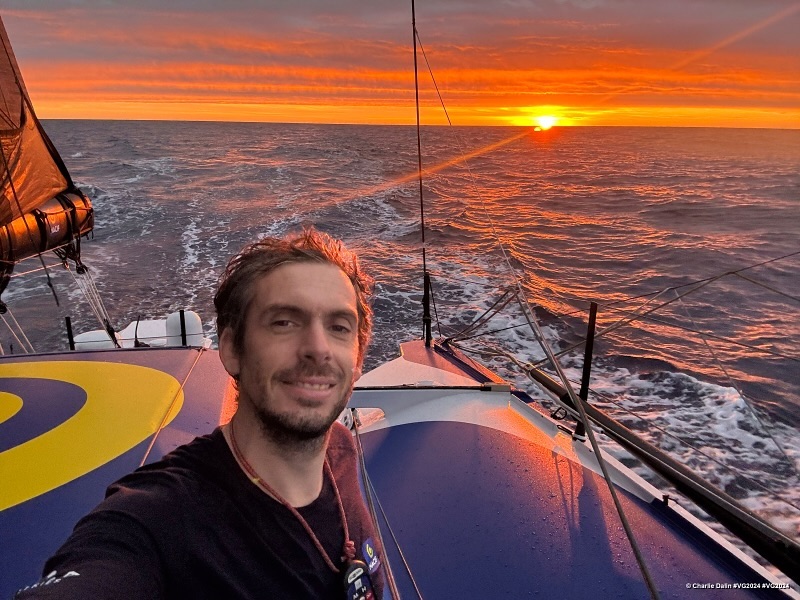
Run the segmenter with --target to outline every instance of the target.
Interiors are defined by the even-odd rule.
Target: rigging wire
[[[642,319],[658,320],[648,316],[652,313],[661,308],[676,301],[683,304],[682,298],[694,293],[708,285],[729,275],[735,275],[771,291],[796,301],[796,298],[779,290],[743,275],[741,275],[741,271],[745,271],[760,266],[778,261],[799,254],[795,252],[780,257],[776,257],[756,264],[747,266],[735,271],[730,271],[708,278],[659,291],[642,306],[628,314],[627,318],[622,319],[617,323],[603,331],[602,333],[608,333],[626,324]],[[710,337],[747,347],[760,351],[780,356],[792,360],[799,360],[764,348],[760,348],[740,342],[711,334],[705,333],[698,330],[678,325],[664,322],[665,324],[673,326],[677,328],[693,331],[704,337]],[[673,291],[676,295],[675,299],[661,304],[641,314],[642,309],[667,291]],[[779,500],[789,505],[795,507],[792,503],[783,498],[759,483],[748,478],[748,480],[753,482],[755,485]],[[788,461],[788,458],[784,450],[771,433],[756,416],[756,419],[778,449]],[[744,395],[728,373],[723,369],[723,371],[731,382],[751,411],[755,413],[753,407],[749,405]],[[561,356],[586,342],[582,341],[557,354]],[[457,334],[456,335],[460,340],[471,339],[487,334],[485,333],[481,333],[468,337]],[[467,326],[466,330],[473,331],[479,326],[477,318],[471,326]],[[699,450],[687,442],[683,442],[688,446],[710,459],[705,453]],[[682,294],[677,291],[690,286],[693,288]],[[716,460],[712,460],[727,470],[731,468]],[[507,355],[502,351],[495,351],[486,354]],[[503,328],[495,331],[500,331],[523,326],[521,325],[515,325],[515,326]],[[620,301],[606,304],[609,306],[620,304]],[[797,473],[796,467],[792,466],[792,470]],[[703,339],[704,342],[708,348],[707,340]],[[642,296],[636,298],[646,297],[653,294]],[[538,364],[540,364],[547,361],[542,360]],[[719,365],[719,359],[715,357],[715,358]],[[486,313],[480,317],[483,318]],[[485,322],[490,319],[484,319]]]
[[[690,286],[707,282],[711,280],[718,280],[728,275],[737,275],[745,271],[790,258],[795,256],[800,255],[800,250],[799,250],[743,267],[739,269],[728,271],[702,279],[693,281],[671,288],[667,288],[668,290],[679,289]],[[652,295],[654,293],[662,293],[660,292],[652,292],[627,298],[617,301],[601,304],[601,306],[610,306],[621,303],[627,302]],[[766,286],[762,286],[769,290],[770,288]]]
[[[89,269],[87,268],[80,278],[71,269],[67,268],[78,287],[84,295],[93,313],[101,326],[106,332],[116,347],[120,347],[111,323],[110,315],[105,307],[98,289]]]
[[[751,413],[761,428],[772,441],[787,461],[791,464],[792,462],[783,448],[777,441],[770,430],[766,428],[759,415],[745,395],[742,389],[732,377],[704,335],[700,333],[701,340],[717,366],[725,376],[730,384],[736,391]],[[680,299],[680,305],[689,319],[697,328],[697,325],[685,304]],[[793,467],[793,471],[798,474],[797,469]]]
[[[7,307],[7,312],[13,323],[26,343],[28,348],[31,353],[35,353],[35,349],[29,339],[25,333],[24,329],[19,323],[10,308]]]
[[[512,266],[484,200],[480,197],[484,212],[511,276],[517,286],[517,298],[524,315],[536,338],[565,387],[572,401],[579,409],[597,459],[605,478],[635,555],[643,576],[653,597],[658,598],[658,592],[649,574],[644,558],[641,554],[621,505],[618,500],[614,487],[607,472],[606,466],[597,446],[594,433],[588,421],[584,406],[578,398],[556,358],[547,344],[522,286],[520,277]],[[668,290],[663,290],[632,313],[633,317],[624,318],[605,329],[602,333],[609,333],[622,326],[644,317],[672,301],[643,312],[642,309]],[[739,273],[744,270],[772,262],[777,259],[770,259],[761,263],[723,274],[701,282],[697,287],[686,294],[691,293],[726,275]],[[415,41],[415,79],[416,77],[416,39]],[[443,105],[442,98],[434,79],[434,83]],[[419,38],[415,25],[415,36]],[[452,124],[448,115],[448,123]],[[427,59],[423,49],[423,56]],[[678,294],[678,301],[682,296]]]
[[[23,272],[16,271],[10,275],[11,278],[15,278],[38,272],[43,270],[43,266],[40,266]],[[28,260],[34,258],[34,256],[30,256],[17,261],[10,261],[0,260],[0,264],[21,264]],[[71,241],[69,241],[48,249],[54,252],[61,250],[71,245]],[[44,268],[52,268],[64,265],[64,261],[60,259],[57,262],[45,263]]]
[[[418,43],[428,70],[430,76],[438,97],[449,126],[453,125],[442,96],[426,54],[421,40],[415,27],[415,39]],[[457,141],[460,143],[460,137],[456,136]],[[460,148],[464,154],[463,148]]]
[[[683,438],[672,433],[666,429],[651,421],[647,421],[648,428],[655,429],[667,436],[681,443],[715,464],[727,472],[742,476],[751,484],[759,488],[773,498],[797,510],[800,510],[800,505],[785,497],[780,493],[768,487],[757,480],[742,474],[741,470],[726,464],[707,453],[703,449],[696,446]],[[620,410],[627,413],[641,421],[646,419],[634,411],[628,408],[609,394],[592,389],[592,394],[599,398],[603,399],[607,402],[614,405]],[[563,408],[575,417],[578,413],[567,406]]]
[[[783,448],[775,438],[770,430],[764,425],[757,412],[748,400],[744,393],[726,369],[713,349],[704,337],[709,336],[706,332],[700,331],[690,313],[679,298],[682,307],[686,313],[687,318],[695,324],[695,328],[682,327],[668,323],[665,324],[696,333],[700,336],[717,365],[745,403],[762,429],[781,453],[796,475],[800,475]],[[483,353],[492,355],[503,356],[512,361],[524,371],[532,368],[536,368],[546,361],[542,360],[524,365],[510,353],[501,349],[491,349],[488,344],[484,342],[486,349]],[[497,308],[492,315],[486,316],[500,301],[496,301],[484,314],[474,320],[472,325],[465,327],[464,332],[472,332],[478,325],[480,320],[484,324],[504,308],[505,304]],[[448,339],[452,342],[461,342],[474,339],[480,336],[505,330],[525,326],[523,325],[515,325],[510,327],[484,332],[470,336],[463,336],[458,334]],[[582,345],[586,341],[581,341],[554,355],[561,356]],[[681,441],[707,458],[712,458],[679,437],[667,434],[674,438]],[[768,350],[745,344],[740,344],[752,349],[768,352]],[[481,353],[464,347],[456,344],[463,351],[473,353]],[[723,341],[736,344],[735,340],[719,337]],[[643,419],[632,411],[630,412],[638,418]],[[798,360],[787,356],[786,359]],[[721,462],[714,461],[723,466]]]
[[[696,287],[682,294],[677,294],[676,298],[664,302],[642,312],[644,308],[661,296],[669,291],[674,291],[678,288],[667,288],[659,292],[640,306],[640,307],[625,314],[622,318],[601,330],[596,333],[595,337],[604,336],[624,326],[628,325],[653,313],[672,303],[679,301],[685,296],[687,296],[712,283],[724,277],[724,274],[716,277],[705,280]],[[579,342],[571,348],[560,352],[559,357],[576,347],[580,346],[584,342]],[[548,361],[544,359],[537,364],[543,364]]]
[[[393,573],[386,555],[386,545],[385,545],[375,509],[375,503],[378,499],[367,470],[361,438],[359,429],[360,425],[360,420],[357,409],[351,409],[353,430],[355,435],[356,447],[361,474],[367,498],[369,511],[374,525],[376,535],[383,549],[385,560],[384,565],[388,583],[392,596],[394,600],[400,600],[400,596]],[[408,572],[409,575],[420,598],[422,598],[417,587],[413,576],[400,548],[395,538],[395,543]],[[387,519],[386,521],[387,527],[391,529]]]
[[[95,294],[88,283],[82,278],[78,278],[70,269],[70,272],[76,285],[80,289],[87,301],[93,314],[97,319],[100,325],[104,327],[102,308],[97,304]]]
[[[389,521],[381,502],[371,481],[367,473],[365,481],[365,488],[367,488],[367,494],[375,498],[375,502],[380,512],[384,522],[402,562],[417,596],[420,600],[424,600],[423,596],[412,572],[408,561],[400,545],[396,535]],[[384,544],[384,553],[386,547]],[[396,598],[399,598],[399,592]]]
[[[24,331],[9,308],[7,311],[13,323],[13,327],[6,318],[5,314],[0,314],[5,325],[11,334],[25,353],[33,353],[35,350],[26,335]],[[4,354],[4,352],[0,352],[0,353]]]
[[[647,424],[648,428],[656,429],[666,436],[681,443],[728,472],[734,472],[738,475],[742,475],[741,470],[737,468],[735,472],[733,467],[724,463],[717,458],[709,454],[699,447],[648,419]],[[744,476],[748,482],[757,487],[777,500],[799,511],[800,511],[800,505],[791,500],[786,498],[780,493],[775,491],[759,481],[748,476]],[[609,394],[591,389],[593,395],[615,406],[620,410],[627,413],[641,421],[646,421],[646,419],[634,411],[628,408]],[[791,465],[791,460],[787,459]]]
[[[650,316],[654,312],[674,302],[679,301],[699,290],[710,282],[720,280],[727,275],[732,274],[743,278],[770,291],[774,292],[793,300],[797,298],[765,284],[743,276],[738,273],[726,272],[701,280],[664,289],[660,291],[631,297],[616,301],[598,304],[602,307],[614,311],[621,311],[616,306],[625,303],[655,295],[650,301],[667,292],[671,291],[675,292],[689,286],[698,286],[691,290],[667,302],[661,304],[651,311],[635,316],[636,310],[628,311],[624,313],[628,318],[622,318],[615,328],[641,320],[647,320],[728,343],[788,360],[799,362],[800,358],[778,352],[772,349],[745,343],[738,340],[718,335]],[[527,323],[523,323],[469,335],[458,335],[460,342],[505,331],[519,328],[528,327]],[[586,343],[582,340],[557,352],[555,356],[560,357],[565,355]],[[798,253],[794,253],[743,268],[744,270],[763,265],[767,262],[773,262],[793,256]],[[581,309],[561,314],[564,316],[575,316],[582,313]],[[595,337],[599,337],[611,331],[605,330],[597,333]],[[547,361],[543,360],[533,364],[537,367]],[[585,302],[582,298],[572,298],[576,301]]]
[[[400,545],[396,535],[390,523],[380,500],[377,496],[371,480],[367,482],[372,494],[375,495],[377,506],[382,516],[403,564],[414,588],[417,596],[420,600],[424,600],[423,596],[412,572],[408,561]]]
[[[794,362],[800,362],[800,358],[779,352],[772,349],[743,342],[730,338],[706,332],[690,327],[648,315],[641,317],[641,319],[687,332],[705,336],[711,339],[742,347],[747,349]],[[528,328],[528,323],[519,323],[477,333],[467,336],[458,335],[458,341],[462,342],[480,338],[515,329]],[[580,340],[555,353],[555,357],[561,357],[570,353],[584,344],[586,340]],[[532,366],[541,366],[545,361],[532,362]],[[455,329],[451,325],[449,329]],[[601,336],[596,334],[596,338]]]
[[[417,106],[417,126],[419,132],[419,96],[417,78],[417,65],[416,52],[417,42],[422,53],[425,64],[449,126],[452,128],[453,124],[431,66],[418,31],[414,23],[415,69],[415,82]],[[467,152],[460,136],[457,133],[454,137],[459,149],[459,155],[458,160],[463,164],[467,171],[475,194],[481,201],[485,208],[485,201],[478,190],[480,190],[476,183],[476,179],[468,161],[465,159]],[[421,166],[420,162],[420,186],[422,185]],[[498,240],[493,224],[491,223],[493,232]],[[414,8],[414,4],[412,0],[412,15]],[[424,236],[423,238],[423,252],[424,254]],[[426,259],[423,253],[423,261]],[[421,148],[419,151],[421,157]],[[522,137],[522,135],[516,137]]]
[[[6,327],[17,342],[19,344],[25,349],[25,348],[21,341],[12,327],[8,322],[5,317],[1,312],[0,317],[3,321]],[[0,347],[0,354],[5,355],[5,351]],[[26,352],[27,354],[27,349]]]
[[[722,276],[716,278],[712,278],[702,283],[684,294],[676,294],[676,298],[662,303],[643,312],[640,311],[662,295],[669,291],[669,288],[661,291],[638,308],[616,322],[599,331],[596,335],[604,335],[631,323],[632,322],[652,313],[674,302],[678,301],[684,296],[691,294],[721,278]]]
[[[417,49],[417,35],[414,0],[412,0],[412,36],[414,67],[415,95],[416,123],[418,173],[420,208],[420,222],[423,268],[423,323],[425,346],[429,347],[431,343],[431,324],[429,291],[431,290],[430,278],[427,267],[424,209],[423,178],[420,113]]]
[[[511,289],[506,289],[500,297],[485,310],[483,314],[473,320],[473,322],[449,338],[451,340],[459,340],[463,339],[471,333],[489,321],[494,315],[499,313],[504,308],[513,300],[515,296]]]
[[[800,254],[798,251],[747,266],[736,271],[726,271],[707,278],[692,281],[665,289],[627,297],[617,300],[603,302],[593,299],[601,309],[620,310],[615,307],[621,304],[625,304],[654,295],[659,295],[665,292],[681,289],[703,283],[709,279],[720,280],[729,275],[737,276],[763,288],[800,303],[800,298],[791,295],[778,289],[753,279],[741,275],[742,271],[748,270],[790,258]],[[593,300],[560,294],[556,297],[565,303],[583,303],[587,304]],[[585,311],[582,307],[573,310],[560,313],[561,317],[583,315]],[[452,280],[473,283],[465,279],[460,279],[450,276]]]
[[[605,462],[599,450],[591,425],[586,417],[585,410],[580,400],[568,381],[564,373],[546,342],[535,316],[532,312],[519,277],[513,267],[495,227],[494,222],[486,206],[486,202],[481,197],[481,203],[489,224],[517,289],[516,295],[526,319],[544,352],[550,359],[575,404],[580,407],[589,439],[595,451],[596,459],[602,471],[622,523],[643,577],[652,597],[658,600],[659,594],[633,533],[623,508],[617,496],[615,487],[609,476]],[[417,31],[414,23],[415,43],[415,84],[417,75],[416,70],[416,47]],[[419,120],[419,99],[417,86],[417,115]],[[421,185],[421,156],[420,158],[420,187]]]
[[[494,237],[497,242],[503,258],[506,265],[512,278],[519,287],[520,284],[519,279],[512,265],[504,247],[501,241],[493,220],[486,206],[486,201],[480,193],[475,194],[480,201],[484,213],[487,217],[487,221]],[[416,40],[419,40],[421,49],[429,72],[434,84],[439,100],[443,107],[449,126],[453,125],[448,113],[437,83],[433,74],[432,68],[428,60],[421,41],[415,26],[415,49],[416,47]],[[470,167],[468,162],[462,158],[462,162],[466,168],[470,179],[473,185],[473,189],[478,190],[475,176]],[[455,138],[458,144],[462,157],[466,154],[465,150],[459,136],[457,134]]]
[[[524,372],[537,367],[538,363],[524,363],[511,353],[499,347],[494,346],[484,341],[480,350],[476,350],[465,346],[460,342],[477,337],[477,335],[451,343],[461,351],[470,354],[497,356],[501,356],[507,359],[518,367]],[[654,423],[648,420],[648,427],[656,429],[666,436],[675,440],[691,449],[728,472],[733,472],[733,468],[707,453],[683,438],[674,434]],[[774,498],[800,511],[800,506],[787,499],[775,491],[749,476],[744,477],[749,482]],[[647,420],[632,410],[624,406],[608,394],[591,389],[592,394],[616,406],[621,410],[631,415],[641,422]],[[759,420],[760,424],[770,438],[777,449],[784,457],[796,476],[800,476],[792,461],[771,433]],[[558,404],[575,418],[581,417],[577,411],[560,403]],[[736,388],[745,401],[744,395]],[[737,469],[736,474],[742,475]],[[749,407],[751,411],[755,412],[752,407]]]
[[[582,405],[569,385],[564,374],[546,343],[534,315],[528,314],[525,309],[529,307],[528,301],[525,297],[520,280],[513,268],[486,207],[485,201],[481,198],[481,202],[485,213],[489,216],[489,222],[507,265],[516,283],[517,291],[514,295],[519,300],[526,318],[546,353],[550,355],[555,367],[561,374],[563,380],[575,403],[580,406],[592,445],[595,450],[597,460],[602,470],[619,515],[636,558],[646,584],[653,598],[659,598],[657,589],[648,569],[621,504],[618,499],[614,485],[611,480],[598,446]],[[419,37],[414,24],[415,40],[415,84],[416,82],[416,42]],[[442,97],[434,78],[434,83],[438,96],[444,108]],[[417,117],[419,123],[419,108],[418,85],[417,88]],[[423,48],[423,55],[433,78],[432,71]],[[474,183],[474,177],[468,166],[467,168]],[[420,188],[421,184],[421,161],[420,163]],[[448,114],[448,123],[452,125]]]
[[[681,330],[686,332],[704,336],[711,339],[742,347],[750,350],[759,352],[794,362],[800,362],[800,357],[788,355],[774,350],[773,349],[746,343],[730,338],[714,334],[694,328],[646,315],[645,320]]]
[[[433,305],[434,315],[434,319],[436,323],[438,338],[443,338],[442,329],[442,325],[438,315],[438,310],[437,308],[435,296],[433,292],[432,282],[431,284],[430,291],[430,295],[431,301]]]
[[[197,366],[201,358],[208,349],[205,347],[196,348],[197,354],[186,372],[172,398],[156,430],[156,434],[151,436],[151,440],[140,461],[139,468],[146,464],[152,450],[155,446],[158,438],[158,432],[162,431],[167,425],[170,419],[170,415],[178,402],[178,400],[183,394],[190,377]],[[180,405],[177,409],[180,410]]]
[[[631,526],[617,493],[616,488],[608,472],[606,462],[602,455],[591,423],[588,418],[584,405],[584,400],[577,395],[558,361],[544,338],[543,333],[524,296],[517,296],[521,308],[543,350],[548,356],[552,365],[564,385],[568,395],[573,403],[578,409],[597,462],[601,470],[626,535],[644,580],[652,597],[656,600],[660,597],[656,586],[640,548],[637,542]]]
[[[757,281],[753,279],[739,273],[731,273],[735,276],[750,282],[782,296],[800,303],[800,297],[794,296],[781,291],[773,287]]]
[[[55,263],[53,264],[45,265],[45,267],[40,266],[23,272],[15,272],[10,275],[11,278],[16,278],[39,272],[47,268],[53,268],[59,265],[59,263]],[[13,263],[13,261],[4,261],[0,260],[0,263]]]
[[[646,421],[648,428],[657,430],[666,436],[686,446],[720,467],[727,472],[734,472],[734,468],[724,463],[680,436],[674,434],[650,420],[646,419],[634,411],[626,407],[610,394],[590,388],[591,393],[596,397],[600,398],[641,421]],[[794,503],[755,479],[745,476],[745,479],[774,498],[800,511],[800,505]],[[527,372],[533,365],[524,363],[511,353],[498,348],[485,353],[504,357],[519,367],[523,372]],[[558,404],[574,418],[580,417],[577,411],[566,405]],[[483,353],[458,344],[456,345],[461,351],[473,354]],[[792,460],[784,454],[791,467]],[[736,469],[736,475],[742,475],[741,470]],[[776,442],[776,447],[781,450],[780,446]],[[571,380],[573,384],[577,383]]]

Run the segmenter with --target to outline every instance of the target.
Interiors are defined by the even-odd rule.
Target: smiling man
[[[246,248],[228,264],[215,298],[220,357],[239,394],[236,413],[228,424],[175,450],[157,463],[143,467],[109,487],[105,501],[79,522],[69,539],[46,564],[42,582],[18,593],[16,598],[139,598],[143,599],[262,598],[283,599],[380,598],[382,594],[382,549],[376,546],[375,529],[361,495],[354,444],[348,430],[337,421],[358,378],[371,331],[371,280],[360,269],[357,258],[336,240],[310,229],[294,239],[265,239]]]

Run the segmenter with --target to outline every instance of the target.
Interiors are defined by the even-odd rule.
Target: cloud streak
[[[168,10],[150,0],[133,7],[120,2],[87,0],[64,7],[62,2],[31,0],[6,3],[3,17],[36,107],[42,117],[155,118],[169,104],[168,118],[210,118],[381,122],[413,122],[410,10],[387,0],[330,2],[303,0],[286,7],[280,1],[171,1]],[[697,118],[702,110],[708,125],[730,124],[739,110],[742,125],[800,127],[800,41],[800,1],[676,0],[667,3],[654,0],[519,0],[488,3],[476,0],[418,1],[417,25],[448,108],[466,124],[519,124],[544,109],[561,112],[563,124],[645,124],[648,109],[658,123],[667,110]],[[426,107],[439,104],[428,83],[421,94]],[[437,123],[444,118],[425,111]]]

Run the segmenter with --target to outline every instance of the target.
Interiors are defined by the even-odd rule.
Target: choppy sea
[[[555,350],[564,349],[584,334],[589,301],[599,303],[598,330],[614,326],[596,342],[591,399],[774,522],[796,540],[800,535],[800,131],[684,128],[557,128],[540,132],[519,128],[429,128],[422,130],[427,257],[442,334],[454,333],[484,311],[509,284],[519,281]],[[45,121],[44,125],[78,184],[92,197],[96,214],[95,236],[81,247],[115,326],[121,328],[137,318],[157,318],[181,307],[200,312],[210,336],[214,326],[212,298],[217,279],[229,256],[262,235],[281,235],[311,224],[340,238],[357,251],[376,279],[376,327],[366,369],[398,354],[398,343],[421,335],[422,265],[415,129],[409,127],[129,121]],[[4,296],[39,352],[66,348],[63,316],[71,316],[78,331],[97,327],[67,272],[51,269],[62,306],[56,307],[39,271],[14,279]],[[517,309],[490,321],[469,344],[478,352],[483,341],[505,348],[523,361],[537,362],[543,355]],[[534,387],[503,358],[485,356],[503,375],[540,397]],[[579,380],[582,360],[578,350],[561,359],[569,375]],[[37,263],[28,260],[17,271],[36,270]],[[14,342],[0,336],[6,352]]]

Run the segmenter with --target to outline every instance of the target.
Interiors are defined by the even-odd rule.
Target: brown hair
[[[240,353],[244,348],[244,321],[253,298],[255,281],[283,264],[302,262],[320,262],[333,264],[338,267],[348,276],[355,290],[358,316],[358,360],[360,365],[371,337],[372,323],[372,309],[369,303],[373,287],[373,279],[361,270],[357,256],[346,248],[342,242],[312,228],[308,228],[295,237],[275,238],[264,238],[247,246],[230,260],[221,278],[214,302],[217,314],[217,328],[218,338],[227,327],[232,330],[234,348]]]

